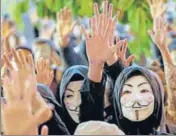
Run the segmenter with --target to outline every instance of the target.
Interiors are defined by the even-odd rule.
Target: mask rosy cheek
[[[126,97],[122,97],[121,99],[121,103],[124,104],[128,102],[130,100]]]
[[[154,101],[154,97],[152,96],[149,97],[149,102],[153,102]]]

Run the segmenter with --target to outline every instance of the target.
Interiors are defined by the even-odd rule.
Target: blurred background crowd
[[[93,6],[94,2],[97,2],[101,11],[103,11],[103,0],[2,0],[1,3],[1,80],[1,88],[4,89],[4,85],[6,80],[5,77],[10,75],[11,71],[9,61],[13,65],[14,69],[19,69],[19,64],[15,57],[15,52],[19,52],[21,59],[26,59],[26,63],[32,63],[29,54],[33,57],[34,61],[37,82],[45,85],[49,87],[51,91],[51,96],[55,99],[54,104],[60,102],[60,96],[62,92],[60,92],[61,86],[65,83],[62,83],[64,77],[67,83],[67,75],[63,76],[65,71],[72,66],[79,65],[89,66],[89,55],[86,54],[86,38],[80,26],[84,26],[88,33],[91,34],[89,19],[93,14]],[[130,65],[134,66],[138,65],[156,72],[160,78],[165,89],[165,105],[167,108],[167,82],[165,76],[164,61],[160,51],[152,40],[148,32],[148,29],[154,28],[155,21],[159,15],[164,18],[164,22],[167,23],[167,43],[171,56],[173,64],[176,65],[176,0],[157,0],[161,2],[152,3],[151,0],[109,0],[109,3],[113,3],[114,11],[120,10],[120,14],[118,20],[115,25],[115,29],[113,38],[114,44],[117,44],[116,36],[118,36],[120,40],[126,40],[128,43],[127,51],[125,51],[125,58],[131,56],[131,61],[126,66]],[[112,90],[113,86],[107,79],[108,89]],[[50,129],[50,134],[57,134],[61,132],[56,133],[54,129]],[[111,102],[105,96],[105,105]],[[173,117],[169,118],[174,125],[175,119]],[[1,96],[7,95],[1,91]],[[75,81],[80,80],[78,75]],[[65,129],[62,134],[67,134],[67,132],[64,133]],[[41,97],[45,98],[45,94]],[[49,97],[46,101],[50,101]],[[68,130],[73,134],[72,130]],[[100,54],[97,51],[97,56]]]

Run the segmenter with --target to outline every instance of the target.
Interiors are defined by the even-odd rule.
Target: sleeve
[[[61,57],[63,60],[65,64],[65,66],[66,68],[71,66],[78,65],[84,65],[85,62],[84,61],[80,55],[80,54],[75,52],[74,48],[76,45],[75,41],[72,37],[69,43],[69,46],[65,48],[60,48],[60,51]]]
[[[97,120],[104,121],[104,115],[103,117],[104,111],[104,95],[105,87],[106,77],[107,76],[103,75],[103,78],[101,82],[100,83],[96,83],[87,78],[87,79],[84,80],[84,84],[81,90],[81,94],[82,102],[80,110],[81,112],[80,111],[81,122],[83,122],[91,120]]]
[[[114,84],[117,78],[121,72],[125,67],[122,63],[121,60],[117,60],[119,61],[116,61],[113,65],[109,66],[106,64],[105,65],[104,70],[107,75],[108,75],[113,81]]]

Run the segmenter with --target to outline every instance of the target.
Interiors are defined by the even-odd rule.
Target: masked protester
[[[165,128],[165,124],[162,124],[165,122],[164,107],[164,92],[161,88],[161,87],[156,80],[156,79],[150,71],[144,68],[140,67],[129,67],[125,69],[121,72],[121,73],[116,81],[114,91],[114,98],[113,102],[115,113],[116,123],[121,130],[126,134],[140,134],[144,135],[153,134],[164,134],[166,130]]]
[[[51,119],[44,123],[45,124],[40,125],[39,129],[39,133],[41,129],[44,125],[47,125],[49,129],[49,133],[47,134],[52,135],[68,135],[69,133],[64,123],[60,117],[61,111],[61,107],[55,98],[53,94],[49,88],[49,87],[43,84],[38,84],[37,89],[40,94],[44,99],[47,103],[47,104],[51,106],[52,108],[53,115]]]
[[[89,67],[78,65],[69,68],[65,71],[61,81],[59,96],[60,94],[60,102],[63,109],[63,115],[62,115],[64,123],[66,124],[66,126],[71,134],[73,134],[78,124],[85,121],[94,120],[104,120],[103,113],[104,106],[103,102],[104,96],[104,80],[106,79],[102,79],[101,83],[96,83],[92,81],[87,78],[88,68]]]

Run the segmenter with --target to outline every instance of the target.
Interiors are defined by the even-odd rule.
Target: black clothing
[[[96,83],[92,81],[89,80],[87,76],[88,71],[88,67],[80,65],[76,65],[69,68],[65,71],[61,81],[59,96],[60,94],[60,102],[63,109],[63,120],[65,123],[70,133],[73,134],[78,124],[79,123],[75,123],[74,121],[68,113],[66,109],[65,105],[63,101],[66,88],[69,83],[74,75],[79,75],[83,77],[84,79],[83,84],[80,90],[81,96],[81,100],[82,102],[80,106],[80,123],[85,121],[94,120],[104,120],[103,116],[104,104],[103,102],[104,98],[105,83],[105,79],[103,78],[101,83]]]

